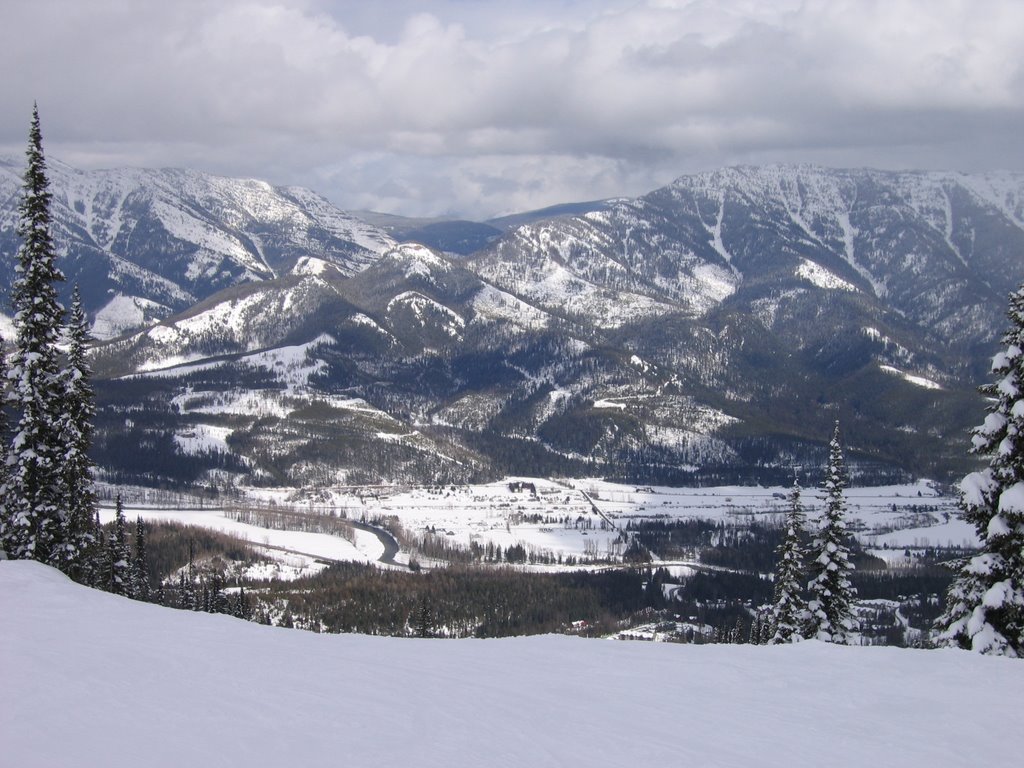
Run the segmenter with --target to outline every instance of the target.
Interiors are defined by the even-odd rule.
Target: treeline
[[[87,583],[95,588],[141,601],[180,609],[228,614],[248,620],[257,619],[269,624],[269,615],[264,611],[257,611],[254,603],[241,584],[229,588],[229,564],[253,564],[266,559],[257,555],[247,544],[221,532],[164,521],[146,525],[140,517],[135,521],[133,536],[118,499],[114,520],[104,526],[95,525],[95,545],[90,553]]]
[[[157,487],[185,489],[196,486],[209,470],[222,470],[228,472],[244,472],[249,468],[238,455],[218,450],[205,450],[192,453],[182,452],[174,439],[173,432],[122,426],[121,431],[111,431],[98,434],[93,453],[98,466],[105,468],[100,473],[103,479],[113,485],[142,485]]]
[[[249,544],[225,533],[196,526],[189,526],[173,521],[146,522],[148,550],[149,579],[154,591],[164,582],[192,563],[194,572],[200,575],[207,570],[224,574],[228,563],[254,564],[267,561],[266,557],[256,553]]]
[[[349,563],[333,565],[321,573],[291,582],[279,581],[251,585],[254,615],[265,622],[270,614],[278,625],[330,632],[354,632],[374,635],[479,638],[548,633],[570,633],[604,637],[632,626],[655,624],[669,630],[668,638],[680,642],[766,643],[773,588],[772,581],[756,574],[702,569],[680,580],[664,568],[615,569],[551,574],[529,574],[510,568],[455,566],[417,574]],[[860,581],[866,601],[892,594],[891,603],[863,603],[857,608],[865,644],[906,645],[906,622],[922,636],[941,609],[943,588],[951,576],[910,571],[867,575]]]
[[[593,573],[528,574],[512,569],[457,566],[416,574],[357,564],[335,564],[320,574],[295,581],[266,583],[260,593],[274,612],[283,615],[282,622],[325,631],[407,636],[427,634],[440,637],[488,637],[573,631],[574,625],[598,635],[611,631],[623,620],[647,606],[646,577],[641,570],[615,570]]]
[[[605,636],[629,627],[654,622],[679,629],[668,636],[681,642],[765,642],[767,610],[772,601],[773,583],[757,571],[702,567],[682,578],[663,568],[640,567],[550,574],[528,573],[512,568],[463,564],[418,573],[380,569],[369,564],[338,563],[321,572],[292,581],[245,581],[238,578],[242,566],[263,560],[246,544],[218,532],[161,522],[152,526],[147,537],[152,601],[178,608],[222,612],[263,622],[318,631],[400,636],[489,637],[557,632]],[[905,627],[916,628],[921,637],[941,610],[951,573],[937,564],[917,567],[853,572],[860,599],[858,610],[865,643],[902,645],[915,635]],[[687,521],[687,540],[708,543],[710,552],[748,545],[757,540],[707,521]],[[930,560],[939,560],[943,553],[935,550]],[[512,550],[514,560],[525,554]]]
[[[725,522],[702,519],[629,521],[626,528],[636,542],[657,557],[664,559],[689,559],[724,568],[763,573],[769,573],[774,569],[777,558],[776,550],[782,538],[782,530],[777,524],[755,520],[738,525]]]

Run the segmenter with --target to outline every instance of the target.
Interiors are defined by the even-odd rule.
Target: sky
[[[377,0],[3,0],[0,11],[0,154],[23,154],[33,102],[39,102],[46,154],[79,168],[181,167],[313,188],[344,209],[376,210],[410,216],[460,216],[477,219],[565,202],[644,194],[682,175],[730,165],[803,162],[829,166],[975,171],[1024,169],[1024,2],[1014,0]]]

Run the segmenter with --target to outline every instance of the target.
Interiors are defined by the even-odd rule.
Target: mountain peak
[[[279,188],[257,179],[235,179],[188,169],[117,169],[82,171],[50,159],[53,235],[67,279],[66,290],[79,283],[86,310],[100,322],[96,330],[103,333],[123,332],[153,320],[168,317],[224,289],[288,274],[292,269],[310,270],[315,262],[299,261],[308,257],[329,264],[342,275],[351,275],[366,268],[395,243],[386,233],[338,209],[312,191],[294,187]],[[10,286],[19,242],[14,230],[21,184],[20,163],[6,158],[0,165],[0,276]]]
[[[450,271],[452,265],[445,259],[426,246],[417,243],[407,242],[398,245],[384,254],[384,258],[404,266],[406,278],[418,277],[429,278],[436,272],[444,273]]]

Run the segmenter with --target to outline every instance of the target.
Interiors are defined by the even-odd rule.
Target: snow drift
[[[959,652],[837,647],[813,642],[787,647],[695,646],[597,641],[552,636],[488,641],[406,640],[347,635],[323,635],[259,626],[226,617],[164,609],[80,587],[49,568],[31,562],[0,562],[0,735],[4,764],[22,766],[345,765],[418,766],[712,765],[717,766],[870,765],[907,766],[1012,765],[1020,758],[1016,735],[1024,689],[1024,662]]]

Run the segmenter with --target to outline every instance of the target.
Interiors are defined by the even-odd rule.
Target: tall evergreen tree
[[[748,643],[754,645],[758,645],[762,644],[762,627],[764,619],[762,613],[759,609],[754,615],[749,630]]]
[[[433,622],[429,601],[426,595],[423,595],[413,618],[412,627],[414,633],[416,637],[427,638],[432,636]]]
[[[937,620],[940,644],[962,648],[985,654],[1024,657],[1024,285],[1010,296],[1009,329],[1002,338],[1003,349],[994,357],[992,365],[993,383],[982,388],[982,393],[991,401],[984,423],[974,430],[971,452],[988,458],[988,467],[967,476],[961,483],[961,516],[974,526],[981,544],[981,552],[966,561],[948,591],[946,612]]]
[[[252,611],[249,598],[245,591],[244,586],[241,586],[235,598],[231,603],[230,613],[235,617],[250,620],[252,616]]]
[[[92,463],[89,456],[91,446],[95,411],[94,396],[90,382],[91,371],[86,358],[89,332],[77,285],[74,290],[68,326],[66,363],[61,373],[61,391],[63,406],[60,416],[60,437],[63,449],[63,496],[66,506],[64,545],[63,550],[64,570],[81,581],[87,565],[87,554],[92,542],[92,522],[97,505],[92,476]]]
[[[17,255],[16,277],[11,291],[16,337],[8,378],[8,402],[18,415],[7,459],[8,475],[2,495],[5,499],[4,548],[15,559],[33,559],[57,565],[65,564],[66,511],[61,496],[61,456],[58,415],[60,406],[58,348],[63,310],[57,299],[56,283],[64,278],[55,263],[56,254],[51,234],[50,201],[38,112],[33,110],[18,227],[22,243]]]
[[[150,597],[150,586],[146,551],[145,532],[145,525],[140,515],[136,520],[135,543],[135,549],[131,567],[131,596],[138,600],[148,601]]]
[[[786,519],[786,532],[778,550],[779,559],[775,573],[774,601],[771,613],[771,623],[774,629],[769,642],[773,644],[790,643],[801,640],[804,627],[808,619],[806,602],[802,595],[805,577],[805,536],[806,519],[801,498],[802,490],[798,481],[794,480],[793,487],[789,495],[789,506]]]
[[[92,539],[86,558],[86,584],[95,588],[104,590],[108,588],[109,575],[108,570],[108,546],[99,517],[99,513],[95,510],[91,527]]]
[[[131,560],[130,551],[127,539],[127,529],[121,497],[119,493],[116,498],[114,526],[109,538],[108,551],[108,571],[107,590],[115,594],[130,595],[131,589]]]
[[[831,442],[826,476],[823,486],[826,504],[820,530],[811,547],[814,558],[811,564],[812,578],[809,585],[810,599],[808,603],[809,620],[806,635],[814,639],[846,645],[857,627],[851,606],[857,594],[848,577],[853,570],[847,540],[843,491],[846,487],[845,464],[840,441],[840,428],[837,420]]]

